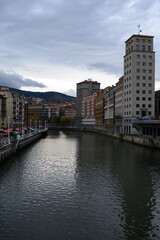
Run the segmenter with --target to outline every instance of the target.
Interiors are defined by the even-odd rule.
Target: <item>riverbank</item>
[[[152,148],[159,149],[160,151],[160,139],[158,138],[153,138],[144,136],[132,135],[122,134],[111,132],[103,128],[88,127],[76,126],[51,126],[50,124],[49,129],[60,130],[67,130],[91,132],[102,134],[104,135],[118,139],[121,141],[123,141],[139,145],[146,147],[150,147]]]
[[[24,136],[19,139],[15,140],[14,140],[9,144],[5,145],[1,147],[0,148],[0,163],[4,162],[7,159],[13,154],[18,151],[19,151],[30,144],[41,138],[46,136],[47,134],[48,129],[45,129],[31,135]]]

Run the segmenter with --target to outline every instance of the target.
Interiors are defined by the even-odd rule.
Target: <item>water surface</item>
[[[75,132],[66,131],[66,132],[51,131],[46,138],[39,141],[21,151],[0,167],[0,240],[6,240],[10,239],[17,240],[41,240],[45,239],[66,240],[105,240],[120,239],[139,240],[160,239],[160,152],[156,150],[141,147],[123,142],[101,135],[89,133]]]

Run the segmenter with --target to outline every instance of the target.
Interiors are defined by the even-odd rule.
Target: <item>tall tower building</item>
[[[123,129],[124,133],[133,133],[137,131],[132,127],[132,122],[137,118],[142,118],[145,116],[154,117],[155,113],[155,53],[153,50],[153,36],[141,35],[132,35],[125,43],[124,69],[124,73],[123,96]]]
[[[98,81],[93,81],[90,79],[84,81],[83,82],[77,83],[77,90],[76,107],[76,118],[78,123],[81,123],[82,119],[82,105],[83,97],[85,97],[89,95],[93,95],[92,94],[97,92],[100,91],[100,83],[96,82]]]

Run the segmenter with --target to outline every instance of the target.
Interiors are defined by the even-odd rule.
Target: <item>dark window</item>
[[[143,82],[142,87],[145,87],[145,83],[144,84]]]
[[[146,55],[143,55],[143,59],[146,59]]]
[[[149,44],[148,49],[148,51],[151,51],[151,46]]]
[[[145,104],[142,104],[142,107],[145,108]]]
[[[140,66],[140,62],[137,62],[137,66]]]
[[[136,100],[139,100],[139,97],[136,97]]]
[[[136,111],[136,115],[139,115],[139,111]]]
[[[139,106],[139,104],[136,104],[137,109]]]
[[[146,78],[147,77],[143,76],[142,79],[145,80]]]
[[[137,58],[140,58],[140,55],[137,55]]]
[[[142,51],[145,51],[145,45],[142,45]]]
[[[145,94],[145,90],[142,90],[142,93]]]

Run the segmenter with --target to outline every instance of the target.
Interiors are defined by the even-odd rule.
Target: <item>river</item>
[[[10,158],[6,163],[0,166],[0,240],[6,240],[10,239],[15,240],[78,240],[141,240],[160,239],[160,151],[130,144],[95,133],[87,133],[72,131],[50,131],[47,137],[36,142]]]

